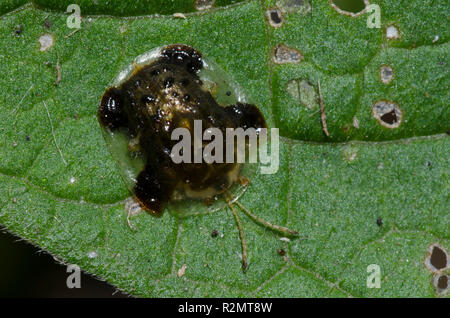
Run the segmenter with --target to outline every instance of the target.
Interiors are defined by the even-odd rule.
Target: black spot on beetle
[[[180,83],[183,87],[187,87],[188,86],[190,82],[189,79],[185,78],[186,79],[182,79],[180,82]]]
[[[119,127],[126,125],[127,119],[123,106],[123,102],[124,96],[123,92],[116,88],[109,88],[105,93],[102,98],[99,108],[99,120],[103,127],[107,127],[110,129],[116,129]]]
[[[160,74],[162,72],[158,69],[153,69],[150,73],[151,76],[156,76]]]
[[[265,120],[262,114],[258,108],[254,105],[250,104],[244,104],[239,102],[234,105],[225,108],[226,113],[235,118],[234,120],[238,127],[241,127],[245,129],[252,127],[260,128],[261,127],[265,127]]]
[[[163,84],[165,88],[170,88],[172,86],[174,82],[174,78],[173,77],[169,77],[165,79]]]
[[[178,66],[184,66],[184,69],[191,73],[195,73],[201,69],[203,61],[200,53],[194,49],[187,46],[181,45],[179,46],[170,46],[164,49],[161,54],[161,60],[163,63],[172,64]]]
[[[364,0],[354,0],[350,1],[346,0],[332,0],[332,3],[343,12],[356,14],[361,12],[365,9],[366,5]]]
[[[142,96],[142,102],[145,103],[154,103],[156,101],[156,97],[153,95],[146,95]]]

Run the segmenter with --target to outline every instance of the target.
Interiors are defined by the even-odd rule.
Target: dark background
[[[70,289],[66,286],[67,277],[72,273],[66,273],[66,266],[60,264],[55,261],[53,257],[28,243],[7,232],[0,225],[0,297],[103,297],[127,297],[127,295],[123,294],[110,285],[82,272],[81,275],[81,289],[76,288]]]

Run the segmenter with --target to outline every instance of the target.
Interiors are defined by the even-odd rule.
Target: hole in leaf
[[[434,243],[428,248],[424,263],[427,268],[428,269],[433,272],[439,272],[447,268],[449,263],[447,251],[436,243]]]
[[[365,11],[367,5],[369,4],[367,0],[331,0],[331,5],[337,12],[341,14],[353,16],[357,16],[363,14]]]
[[[394,75],[394,72],[392,68],[388,65],[382,65],[380,68],[380,77],[381,81],[385,84],[389,84],[393,79]]]
[[[344,11],[355,13],[357,13],[363,10],[366,6],[365,1],[363,0],[332,0],[333,3],[340,9]]]
[[[447,289],[448,287],[448,279],[447,275],[443,275],[439,277],[438,282],[438,288],[443,289]]]
[[[399,33],[398,29],[395,25],[391,25],[386,28],[386,37],[389,39],[398,39],[399,37]]]
[[[300,13],[305,14],[311,12],[311,5],[309,0],[279,0],[278,2],[277,0],[277,5],[283,12],[288,13]]]
[[[445,252],[440,248],[438,246],[434,246],[430,257],[430,263],[438,270],[442,269],[446,267],[447,267],[447,256]]]
[[[278,8],[274,8],[266,11],[266,15],[271,26],[276,28],[280,27],[283,23],[283,17],[281,12]]]
[[[47,50],[54,45],[54,37],[50,34],[45,34],[41,36],[40,36],[39,40],[40,46],[40,51],[43,52]]]
[[[393,102],[389,101],[378,101],[372,106],[372,111],[374,118],[378,120],[381,125],[388,128],[395,128],[399,127],[402,120],[402,112],[398,105]]]
[[[297,63],[301,61],[302,57],[302,56],[301,52],[295,49],[291,48],[288,47],[282,44],[279,44],[275,47],[274,52],[274,59],[275,63],[280,64],[293,63]]]
[[[434,276],[433,283],[433,284],[435,288],[439,294],[444,294],[448,292],[449,288],[448,289],[449,278],[447,274],[437,274]]]
[[[397,120],[397,118],[396,114],[394,110],[391,111],[381,116],[382,121],[390,125],[394,124]]]

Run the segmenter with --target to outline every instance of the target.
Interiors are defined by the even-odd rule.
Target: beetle
[[[218,127],[224,134],[227,128],[253,128],[257,130],[267,127],[265,118],[257,106],[240,101],[223,107],[218,103],[211,92],[205,86],[199,74],[204,66],[202,55],[198,50],[183,44],[167,45],[160,49],[156,59],[145,65],[134,65],[130,76],[118,85],[107,88],[101,99],[98,109],[98,120],[106,136],[121,135],[128,143],[125,161],[122,165],[132,165],[136,175],[131,182],[127,183],[134,197],[142,208],[154,216],[161,216],[168,203],[173,200],[187,199],[206,200],[222,195],[232,211],[238,226],[243,247],[243,269],[247,267],[247,248],[240,219],[232,205],[233,197],[231,190],[232,186],[242,180],[240,163],[225,161],[208,163],[204,161],[197,163],[193,161],[174,163],[172,150],[177,142],[170,137],[176,128],[186,128],[193,137],[195,121],[200,121],[204,130]],[[275,230],[297,236],[297,232],[275,225],[260,219],[242,206],[242,209],[256,221]],[[195,149],[191,149],[193,157]]]

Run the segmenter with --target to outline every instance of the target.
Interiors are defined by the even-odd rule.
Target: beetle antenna
[[[296,231],[290,230],[291,229],[285,227],[270,223],[252,213],[242,204],[237,200],[233,200],[235,204],[237,204],[241,210],[255,222],[260,224],[272,230],[286,235],[293,236],[297,236],[300,234]],[[227,195],[232,197],[233,198],[232,194],[227,191]]]
[[[242,224],[236,210],[234,209],[233,204],[227,197],[229,195],[225,195],[225,200],[233,215],[235,219],[238,229],[240,236],[242,248],[242,267],[245,274],[248,265],[247,260],[247,252],[248,246],[246,242],[246,241]]]

